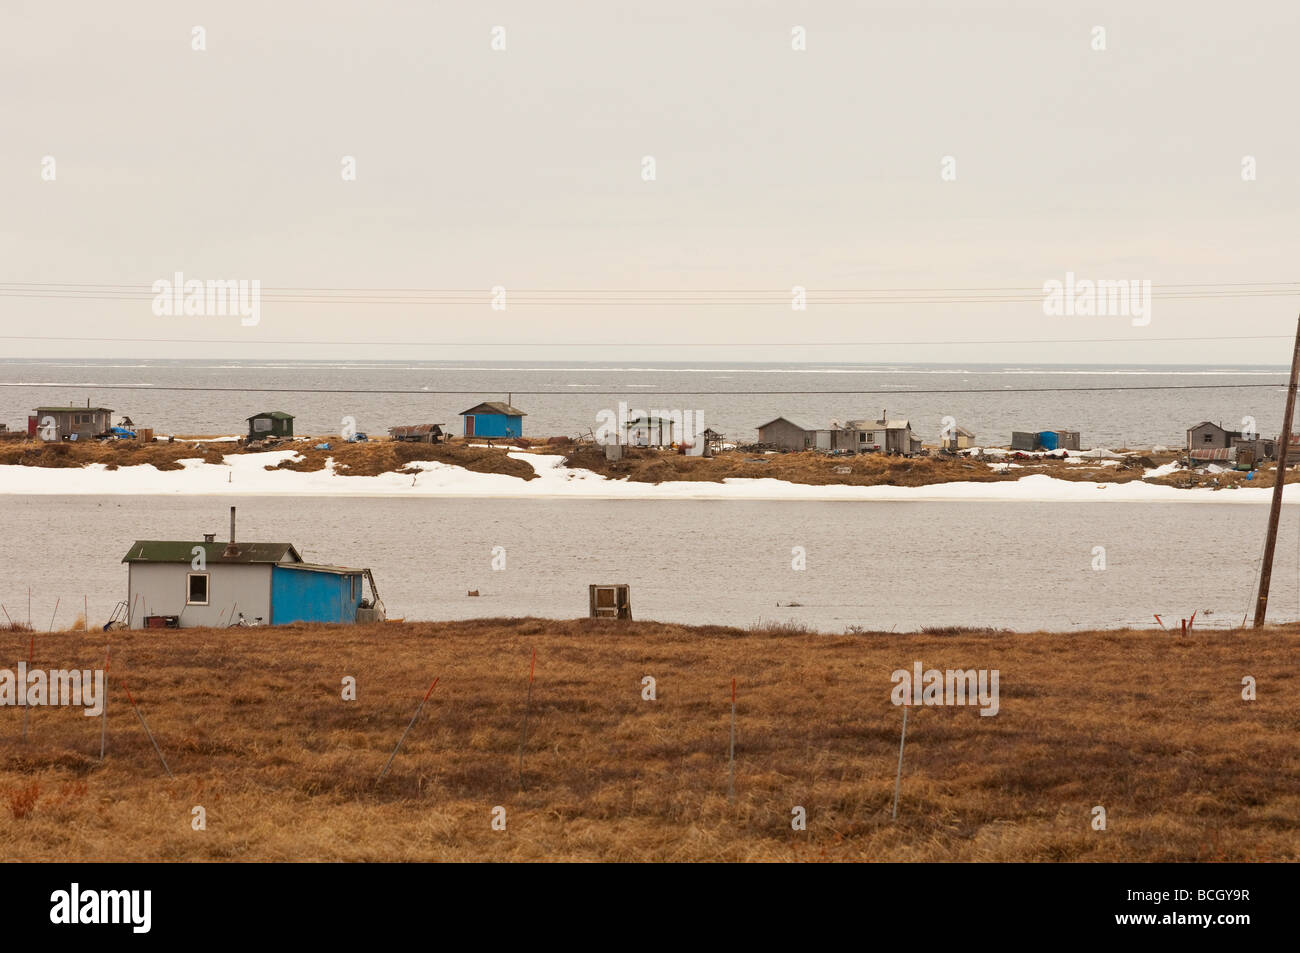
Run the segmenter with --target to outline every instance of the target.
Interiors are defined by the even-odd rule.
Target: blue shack
[[[128,597],[123,615],[130,628],[224,626],[247,624],[286,624],[296,622],[339,623],[382,621],[385,613],[370,570],[306,562],[291,543],[235,542],[233,506],[230,543],[218,543],[212,533],[199,540],[136,540],[122,560],[128,565]],[[371,594],[364,592],[367,581]]]
[[[497,438],[516,438],[522,436],[522,417],[527,414],[505,402],[484,402],[460,413],[464,420],[464,437]]]

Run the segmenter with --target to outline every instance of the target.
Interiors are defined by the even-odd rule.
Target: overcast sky
[[[527,358],[548,359],[1287,363],[1299,298],[1155,299],[1147,327],[1120,317],[1047,317],[1040,302],[837,305],[817,301],[819,289],[1035,288],[1070,271],[1087,278],[1151,280],[1155,285],[1300,281],[1300,130],[1289,101],[1300,77],[1297,4],[954,2],[462,2],[5,2],[0,9],[0,286],[0,351],[11,356]],[[15,284],[148,286],[177,272],[194,279],[258,279],[265,295],[282,288],[468,289],[482,300],[453,306],[263,301],[257,327],[223,316],[155,316],[147,294],[126,301],[14,296]],[[808,287],[809,310],[795,313],[784,300],[749,305],[511,304],[512,289],[662,290],[787,289]],[[1097,344],[946,345],[873,343],[1019,340],[1113,338]],[[1204,342],[1155,341],[1197,335],[1283,335],[1277,339]],[[320,343],[373,341],[464,342],[458,348]],[[110,342],[14,340],[13,335],[112,337]],[[491,310],[490,288],[507,288],[507,311]],[[343,179],[343,156],[356,157],[356,181]],[[1255,157],[1257,179],[1243,181],[1244,156]],[[791,49],[794,27],[806,29],[806,50]],[[941,178],[943,157],[954,157],[956,180]],[[655,180],[643,179],[643,156],[655,157]],[[492,49],[495,26],[504,27],[505,50]],[[814,341],[866,344],[791,348]]]

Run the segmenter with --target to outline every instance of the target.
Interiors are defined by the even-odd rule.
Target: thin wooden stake
[[[376,781],[382,781],[388,771],[406,736],[414,725],[427,701],[438,681],[438,677],[435,677],[421,702],[417,708],[411,720],[401,736],[395,748]]]
[[[734,761],[736,726],[736,680],[733,676],[732,683],[731,707],[730,745],[729,752],[729,768],[728,799],[730,803],[734,803]]]
[[[169,778],[174,780],[174,776],[170,770],[160,748],[147,724],[141,711],[132,696],[124,681],[120,681],[121,686],[125,692],[143,727],[158,755]]]
[[[109,683],[107,678],[107,674],[111,663],[111,646],[106,646],[106,661],[104,671],[105,675],[104,690],[104,696],[101,700],[101,749],[100,758],[102,762],[105,758],[106,744],[106,721]]]
[[[531,699],[533,688],[536,654],[536,650],[534,647],[530,667],[530,673],[527,691],[527,697],[519,750],[518,763],[519,781],[520,791],[524,790],[523,765],[528,723],[531,707]]]
[[[25,684],[21,689],[23,693],[24,706],[22,734],[22,740],[26,742],[28,734],[28,722],[30,709],[30,705],[26,704],[26,696],[27,692]],[[34,661],[34,630],[30,637],[29,644],[29,657],[28,662],[29,670]]]
[[[903,762],[904,750],[909,704],[903,703],[904,711],[900,744],[899,756],[893,804],[891,812],[891,821],[896,820],[901,786],[901,774]]]
[[[51,620],[48,631],[52,632],[55,619],[59,605],[61,601],[61,597],[56,600],[56,605],[52,614]]]

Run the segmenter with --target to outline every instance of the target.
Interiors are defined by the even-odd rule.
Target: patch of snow
[[[772,478],[727,478],[720,482],[674,481],[658,484],[611,480],[594,472],[564,467],[562,455],[511,451],[508,456],[529,463],[538,477],[528,481],[502,474],[480,473],[432,460],[411,463],[412,472],[350,477],[334,472],[332,458],[327,469],[308,472],[264,469],[301,456],[291,449],[225,456],[223,464],[209,464],[198,458],[181,461],[183,469],[162,471],[148,465],[124,466],[110,472],[101,463],[81,468],[48,468],[0,464],[0,495],[211,495],[528,498],[782,500],[892,502],[900,501],[1171,502],[1268,503],[1271,488],[1243,488],[1228,496],[1206,487],[1185,489],[1136,481],[1119,484],[1101,484],[1055,479],[1043,473],[1000,482],[958,482],[916,487],[795,484]],[[1300,502],[1300,495],[1286,502]]]

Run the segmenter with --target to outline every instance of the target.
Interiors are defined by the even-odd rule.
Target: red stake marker
[[[405,738],[415,723],[438,681],[440,677],[435,677],[428,689],[425,695],[408,725],[404,731],[380,775],[377,781],[382,781],[389,769]]]

